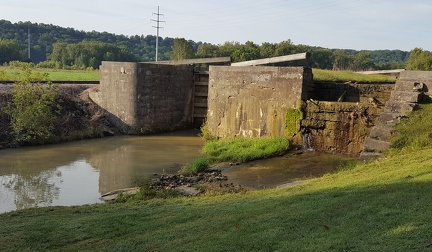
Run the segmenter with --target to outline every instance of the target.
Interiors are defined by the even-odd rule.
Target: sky
[[[189,40],[220,44],[229,41],[244,43],[248,40],[260,45],[264,42],[277,43],[290,40],[295,44],[302,44],[333,49],[377,50],[394,49],[409,51],[417,47],[432,52],[432,1],[428,0],[270,0],[217,0],[209,1],[187,0],[76,0],[0,0],[1,11],[0,18],[12,22],[27,21],[69,27],[84,31],[96,31],[127,35],[156,35],[157,15],[159,5],[160,37],[183,38]]]

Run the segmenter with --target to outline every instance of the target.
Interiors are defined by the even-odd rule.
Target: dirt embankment
[[[95,85],[60,85],[60,104],[62,108],[55,131],[56,139],[51,142],[63,142],[82,139],[102,137],[108,135],[118,134],[118,131],[112,123],[108,119],[107,112],[93,102],[84,91]],[[5,108],[12,100],[12,95],[13,89],[12,85],[0,85],[0,148],[20,147],[20,145],[16,140],[10,124],[10,116],[5,113],[1,108]]]

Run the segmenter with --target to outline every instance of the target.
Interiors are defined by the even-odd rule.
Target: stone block
[[[422,92],[427,91],[427,86],[424,82],[417,80],[400,80],[396,83],[394,91],[413,92]]]
[[[408,103],[396,101],[387,101],[385,105],[385,107],[384,112],[397,113],[404,115],[405,115],[410,112],[411,112],[416,108],[417,104],[415,103]]]
[[[376,139],[378,140],[390,142],[393,134],[395,130],[394,129],[393,127],[383,126],[379,125],[372,128],[370,134],[370,138]]]
[[[400,120],[403,116],[401,114],[397,113],[386,112],[382,112],[380,115],[378,123],[381,125],[386,126],[393,126],[400,122]]]
[[[369,152],[375,152],[380,153],[385,150],[389,148],[390,144],[390,142],[379,140],[371,138],[366,138],[364,144],[364,151]]]
[[[405,91],[393,91],[391,95],[390,100],[403,102],[408,103],[417,103],[421,98],[422,94],[418,92],[413,91],[409,92]]]

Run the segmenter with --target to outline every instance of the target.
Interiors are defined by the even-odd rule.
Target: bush
[[[7,107],[6,111],[11,117],[11,125],[13,130],[16,135],[16,140],[21,143],[34,144],[41,144],[52,141],[55,136],[53,132],[57,121],[57,117],[60,112],[61,108],[58,102],[59,92],[58,87],[49,83],[44,85],[40,82],[48,79],[48,74],[32,73],[30,64],[22,64],[22,72],[16,76],[19,81],[14,84],[14,91],[11,104]]]

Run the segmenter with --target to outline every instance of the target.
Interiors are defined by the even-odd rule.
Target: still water
[[[163,173],[175,173],[185,164],[192,162],[199,154],[203,144],[197,130],[184,131],[150,136],[121,136],[90,140],[86,140],[62,144],[27,148],[0,150],[0,213],[32,207],[81,205],[88,204],[101,203],[100,196],[107,192],[133,186],[132,181],[134,177],[152,176]],[[346,162],[353,159],[336,155],[305,151],[264,160],[260,160],[233,166],[227,165],[219,167],[228,178],[228,183],[240,184],[245,187],[255,189],[276,187],[291,182],[313,177],[321,176],[326,173],[333,172]]]
[[[151,176],[155,173],[174,173],[183,165],[192,161],[199,155],[203,142],[197,135],[197,129],[172,133],[149,136],[122,136],[91,140],[86,140],[62,144],[39,147],[0,150],[0,213],[24,208],[60,205],[64,206],[100,203],[100,195],[113,190],[131,187],[133,178],[140,176]]]

